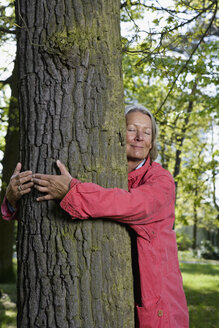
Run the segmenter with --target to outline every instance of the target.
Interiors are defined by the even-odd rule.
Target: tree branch
[[[195,16],[190,19],[185,21],[178,25],[171,28],[164,32],[161,33],[165,34],[168,32],[171,32],[185,26],[186,25],[194,21],[204,13],[211,8],[214,4],[213,2],[211,5],[210,5],[206,8],[205,8]],[[162,34],[158,32],[154,32],[156,33],[149,33],[152,35],[157,35]]]
[[[6,85],[11,83],[12,79],[12,75],[10,76],[5,80],[0,80],[0,84]]]
[[[129,2],[129,4],[126,0],[125,2],[121,4],[120,9],[126,8],[130,5],[132,7],[140,5],[145,8],[150,9],[156,10],[159,11],[165,11],[172,14],[181,13],[179,14],[184,13],[186,12],[184,11],[178,11],[166,8],[160,7],[151,6],[143,4],[139,1],[140,2],[135,1],[137,2]]]
[[[1,27],[0,28],[0,32],[1,32],[9,34],[14,34],[15,35],[16,34],[16,30],[12,30]]]
[[[179,77],[184,70],[187,66],[193,56],[200,45],[203,41],[205,37],[210,29],[216,16],[217,10],[217,1],[216,4],[214,12],[211,20],[205,32],[201,37],[199,41],[193,50],[188,59],[182,67],[175,78],[171,87],[164,100],[157,111],[156,111],[155,115],[157,115],[159,113],[166,102],[169,96],[174,88],[177,81]]]

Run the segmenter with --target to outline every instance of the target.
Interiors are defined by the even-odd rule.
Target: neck
[[[140,163],[143,162],[144,158],[143,160],[136,161],[128,160],[128,173],[129,173],[135,170]]]

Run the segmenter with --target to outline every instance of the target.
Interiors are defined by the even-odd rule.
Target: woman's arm
[[[60,168],[61,175],[53,175],[35,174],[33,179],[34,187],[38,190],[47,194],[36,199],[39,201],[54,199],[62,199],[60,206],[74,218],[84,219],[93,218],[105,218],[129,224],[145,224],[162,220],[171,214],[172,219],[174,214],[175,192],[175,187],[173,179],[168,171],[162,169],[150,169],[150,176],[142,185],[129,191],[117,188],[109,189],[105,188],[93,183],[82,183],[78,180],[71,177],[64,165],[59,160],[56,165]]]
[[[161,220],[169,215],[168,213],[174,213],[175,193],[174,181],[168,171],[163,170],[162,174],[155,176],[152,175],[145,183],[138,187],[129,191],[126,191],[118,188],[110,189],[103,188],[93,183],[80,183],[75,179],[72,180],[71,185],[71,189],[64,198],[60,204],[62,208],[68,212],[73,218],[86,219],[90,217],[95,218],[108,218],[120,222],[131,224],[145,224]]]
[[[16,218],[18,210],[18,202],[21,197],[26,194],[30,192],[33,185],[33,182],[31,181],[32,177],[32,171],[28,171],[20,172],[21,170],[21,163],[18,163],[7,187],[5,197],[1,206],[1,208],[2,218],[6,220],[11,220]]]
[[[4,197],[1,207],[1,211],[2,217],[4,220],[10,221],[17,218],[17,216],[18,208],[13,208],[13,209],[11,208],[9,203],[8,202],[6,197]]]

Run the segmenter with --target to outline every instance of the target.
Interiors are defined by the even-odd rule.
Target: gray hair
[[[152,124],[152,147],[149,152],[151,162],[152,162],[157,158],[158,154],[157,148],[157,144],[158,128],[155,120],[151,112],[145,107],[142,105],[138,104],[136,105],[129,105],[125,107],[125,115],[126,117],[129,113],[136,112],[140,112],[150,117]]]

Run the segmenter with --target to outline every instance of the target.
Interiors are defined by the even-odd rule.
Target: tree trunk
[[[192,249],[195,250],[197,245],[197,228],[198,222],[197,205],[198,188],[197,185],[195,191],[195,196],[193,206],[193,214],[194,218],[193,223],[193,240]]]
[[[32,1],[20,0],[17,4],[17,17],[19,27],[18,44],[21,118],[20,116],[21,148],[21,160],[25,169],[48,174],[56,173],[55,160],[59,159],[67,165],[71,174],[83,181],[91,181],[106,187],[127,188],[127,175],[124,134],[123,91],[121,65],[121,53],[119,15],[120,4],[118,0],[105,1],[101,0]],[[134,326],[134,316],[133,283],[131,263],[131,246],[129,234],[124,226],[104,220],[74,221],[60,209],[58,202],[53,201],[40,203],[35,202],[37,192],[33,191],[23,199],[20,208],[18,234],[18,327],[51,327],[110,328],[114,327],[129,328]]]
[[[11,79],[10,78],[11,96],[9,110],[8,116],[9,116],[8,126],[6,138],[6,142],[3,161],[2,162],[3,167],[2,174],[2,185],[0,197],[0,204],[2,203],[5,193],[6,187],[9,181],[18,160],[19,155],[19,134],[18,130],[19,126],[18,117],[18,107],[17,100],[18,96],[17,83],[17,70],[16,59],[15,64]],[[0,222],[0,282],[6,282],[15,281],[12,258],[13,260],[13,246],[15,241],[14,238],[14,222],[7,222],[1,219]]]
[[[196,78],[191,91],[191,97],[189,101],[188,108],[185,114],[185,116],[182,128],[181,127],[180,135],[178,134],[176,134],[176,143],[175,162],[173,175],[175,182],[175,189],[176,197],[177,199],[178,183],[177,178],[180,173],[181,165],[181,155],[184,142],[185,138],[186,138],[186,134],[188,127],[188,125],[192,111],[194,103],[194,96],[196,92],[197,86],[197,82],[198,84],[197,78]]]

